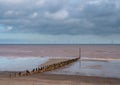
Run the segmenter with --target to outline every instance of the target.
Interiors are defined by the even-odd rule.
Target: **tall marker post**
[[[79,58],[81,61],[81,48],[79,48]]]
[[[81,48],[79,48],[79,61],[80,59],[79,65],[81,68]]]

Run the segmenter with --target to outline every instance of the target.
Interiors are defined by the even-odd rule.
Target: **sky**
[[[112,44],[112,43],[116,44],[120,44],[120,38],[119,40],[120,34],[120,0],[0,0],[0,44]]]

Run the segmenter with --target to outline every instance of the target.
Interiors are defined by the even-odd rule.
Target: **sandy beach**
[[[0,76],[0,85],[119,85],[120,83],[120,79],[111,78],[107,78],[93,77],[78,76],[74,75],[76,76],[72,75],[56,75],[54,74],[50,75],[52,74],[48,74],[42,73],[44,74],[38,74],[30,76],[25,77],[11,78],[6,77],[2,78]]]
[[[20,77],[11,77],[9,76],[9,72],[0,72],[0,85],[24,85],[28,84],[29,85],[119,85],[120,83],[120,79],[118,78],[108,78],[98,77],[88,76],[72,75],[55,74],[51,74],[46,72],[45,73],[41,73],[28,76]],[[59,62],[63,60],[64,59],[50,59],[50,60],[40,66],[50,65],[48,64],[50,64]],[[99,67],[98,65],[97,67]]]
[[[11,57],[16,59],[19,57],[29,57],[27,56],[36,57],[43,57],[41,58],[47,57],[51,58],[46,62],[38,66],[43,66],[55,63],[72,58],[78,57],[79,53],[78,54],[79,50],[77,49],[81,48],[82,50],[82,55],[81,53],[82,58],[81,58],[83,62],[86,61],[90,63],[92,61],[96,61],[94,62],[100,61],[104,64],[103,65],[108,62],[108,64],[110,63],[109,61],[115,60],[115,61],[120,59],[120,46],[98,46],[94,45],[92,46],[84,45],[86,46],[78,45],[80,46],[75,45],[57,46],[58,45],[52,46],[53,45],[44,46],[38,45],[32,46],[16,45],[10,46],[12,45],[9,45],[5,46],[0,46],[0,56],[11,58]],[[63,74],[56,74],[55,75],[53,70],[53,73],[49,72],[41,73],[28,76],[18,77],[14,77],[10,78],[10,72],[5,71],[1,71],[0,74],[0,85],[38,85],[120,85],[120,78],[100,77],[101,76],[94,77],[96,76],[85,76],[78,74],[80,75],[75,74],[77,75],[71,74],[73,75]],[[86,67],[83,66],[83,68],[88,68],[101,70],[102,66],[97,64],[97,65],[90,66]],[[70,72],[74,69],[67,69],[66,71]],[[59,71],[59,69],[58,68],[55,72]],[[63,70],[64,68],[65,67],[61,68]],[[116,73],[115,77],[118,74]],[[113,71],[117,72],[115,71],[117,70],[113,70]],[[97,63],[92,63],[95,64]],[[115,67],[114,65],[113,67]],[[103,73],[102,75],[104,75]]]

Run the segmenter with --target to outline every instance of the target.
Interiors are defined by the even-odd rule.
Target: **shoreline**
[[[93,58],[85,57],[80,60],[82,61],[109,61],[116,60],[120,60],[120,58]]]
[[[11,79],[7,77],[5,78],[1,78],[0,76],[0,84],[3,85],[27,85],[25,84],[34,85],[51,85],[49,84],[54,85],[119,85],[120,83],[120,79],[114,78],[109,78],[93,77],[86,76],[70,75],[63,75],[49,74],[44,73],[40,74],[37,74],[25,77],[23,77],[11,78]]]

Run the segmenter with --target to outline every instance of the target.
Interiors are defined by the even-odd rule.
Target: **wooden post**
[[[81,61],[81,48],[79,48],[79,58]]]
[[[79,63],[81,69],[81,48],[79,48],[79,58],[80,60]]]
[[[10,73],[10,79],[12,79],[12,73]]]

